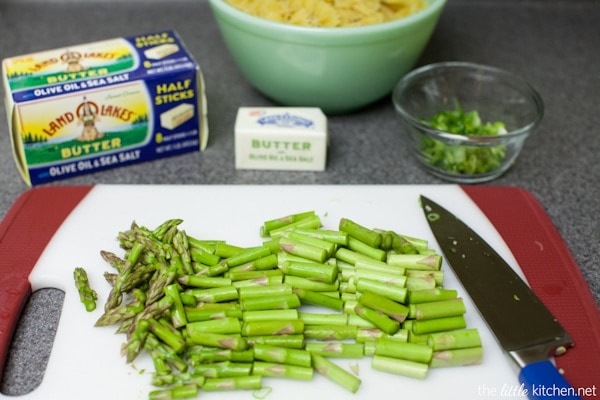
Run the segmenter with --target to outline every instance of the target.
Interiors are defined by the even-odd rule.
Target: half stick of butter
[[[256,169],[322,171],[326,168],[327,145],[328,141],[327,118],[320,108],[306,107],[239,107],[235,127],[235,161],[237,169]]]

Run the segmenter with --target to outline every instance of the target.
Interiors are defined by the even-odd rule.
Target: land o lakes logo
[[[69,125],[76,122],[78,125],[83,126],[81,132],[76,140],[88,142],[103,138],[105,134],[98,129],[97,124],[103,117],[117,118],[119,120],[125,122],[132,122],[135,112],[122,106],[113,104],[99,104],[90,100],[84,96],[82,102],[75,107],[75,111],[68,111],[49,121],[47,126],[41,130],[44,134],[51,137],[56,135]]]
[[[314,122],[306,118],[285,113],[286,114],[282,114],[267,116],[260,118],[256,121],[261,125],[272,125],[280,127],[299,127],[308,128],[313,126]]]

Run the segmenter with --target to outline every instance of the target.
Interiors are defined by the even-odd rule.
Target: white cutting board
[[[242,186],[238,185],[204,186],[96,185],[64,222],[47,247],[30,276],[33,290],[51,287],[65,291],[64,304],[46,373],[40,386],[36,390],[18,399],[64,399],[68,400],[147,399],[149,391],[155,389],[150,384],[152,365],[148,357],[141,356],[129,366],[120,355],[120,347],[126,337],[114,334],[115,327],[93,328],[101,313],[110,288],[102,274],[111,268],[100,257],[99,250],[108,250],[123,255],[115,238],[118,232],[129,228],[132,221],[152,229],[169,218],[182,218],[185,222],[179,227],[192,236],[205,239],[223,239],[238,246],[252,246],[260,244],[259,227],[265,220],[312,209],[320,216],[325,228],[336,229],[340,218],[347,217],[368,227],[386,229],[429,240],[432,247],[440,251],[428,227],[418,202],[419,195],[423,194],[446,207],[477,230],[520,273],[513,257],[502,239],[487,219],[460,187],[455,185],[375,186]],[[516,390],[519,384],[513,364],[503,353],[450,268],[444,262],[445,288],[456,288],[465,299],[467,326],[479,329],[484,347],[484,363],[476,366],[431,369],[426,379],[420,380],[372,370],[369,357],[358,362],[362,384],[356,394],[351,394],[318,374],[310,382],[271,378],[264,378],[264,385],[272,388],[267,400],[370,399],[380,398],[391,399],[449,399],[506,398],[508,390]],[[99,294],[97,310],[88,314],[80,302],[73,281],[73,269],[80,266],[87,269],[91,285]],[[199,399],[254,399],[251,390],[219,393],[201,393]],[[357,361],[340,359],[336,363],[346,368]]]

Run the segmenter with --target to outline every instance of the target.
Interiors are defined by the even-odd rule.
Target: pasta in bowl
[[[304,26],[323,27],[342,27],[361,26],[391,21],[408,16],[426,7],[427,3],[423,0],[264,0],[260,1],[248,0],[227,0],[230,4],[243,11],[255,16],[278,22],[287,23]]]
[[[241,73],[253,87],[278,104],[292,106],[320,107],[325,113],[334,114],[347,113],[364,107],[388,95],[398,80],[413,68],[433,33],[447,0],[422,0],[424,4],[421,8],[405,16],[384,21],[344,26],[319,26],[277,21],[245,11],[229,2],[242,0],[209,0],[224,42]],[[289,0],[289,3],[318,4],[315,0]],[[245,0],[247,3],[266,4],[272,1]],[[307,8],[304,12],[318,12],[316,8]],[[321,0],[331,5],[337,0]],[[359,2],[364,5],[372,2],[368,0]]]

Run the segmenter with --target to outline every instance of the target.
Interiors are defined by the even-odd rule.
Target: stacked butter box
[[[208,133],[203,77],[199,66],[175,31],[158,32],[65,47],[3,59],[2,68],[6,111],[16,164],[25,182],[31,186],[82,174],[204,149],[207,143]]]

